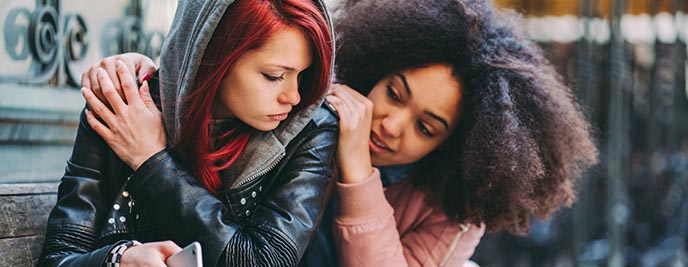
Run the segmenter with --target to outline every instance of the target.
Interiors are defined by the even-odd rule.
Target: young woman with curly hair
[[[526,39],[517,27],[517,16],[497,9],[489,0],[362,0],[348,3],[342,16],[334,21],[339,43],[336,68],[339,85],[333,87],[327,99],[337,110],[341,120],[337,159],[340,174],[337,186],[337,212],[334,219],[334,237],[340,264],[344,266],[459,266],[470,257],[482,233],[479,226],[483,222],[489,231],[504,230],[522,235],[528,231],[531,217],[545,218],[563,206],[570,206],[575,199],[574,187],[581,172],[597,161],[596,149],[587,123],[570,89],[562,81],[536,44]],[[474,225],[463,234],[459,224]]]

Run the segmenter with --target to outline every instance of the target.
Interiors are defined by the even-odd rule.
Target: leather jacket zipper
[[[278,158],[271,163],[267,168],[260,172],[245,179],[244,179],[240,182],[239,182],[235,188],[238,188],[259,177],[268,173],[269,172],[278,165],[279,162],[283,159],[286,154],[285,153],[281,153]]]

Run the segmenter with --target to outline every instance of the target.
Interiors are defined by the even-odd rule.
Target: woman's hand
[[[88,88],[103,102],[110,106],[103,95],[102,88],[98,80],[97,76],[100,69],[104,69],[110,78],[119,95],[124,99],[125,96],[121,90],[122,87],[118,78],[117,80],[116,63],[118,61],[122,61],[130,72],[131,76],[135,76],[138,75],[138,79],[141,84],[149,78],[156,70],[156,66],[152,59],[144,55],[136,53],[126,53],[122,54],[111,56],[104,59],[100,62],[92,66],[83,73],[81,80],[82,87]]]
[[[82,93],[89,107],[86,111],[87,120],[90,125],[105,141],[118,156],[130,167],[135,171],[146,160],[166,147],[166,137],[161,113],[157,108],[152,100],[147,82],[145,82],[139,90],[128,67],[121,61],[116,61],[115,65],[116,73],[115,79],[119,79],[126,102],[120,97],[112,80],[104,69],[99,69],[96,75],[104,96],[111,106],[112,111],[96,97],[94,93],[86,88],[82,88]]]
[[[165,262],[167,258],[182,250],[181,248],[171,241],[163,241],[159,242],[146,243],[126,249],[122,255],[120,266],[125,267],[139,267],[156,266],[154,267],[167,266]]]
[[[332,84],[330,92],[325,99],[336,109],[339,117],[339,140],[336,158],[341,175],[339,180],[344,183],[355,183],[369,177],[373,171],[370,156],[369,144],[371,130],[373,103],[366,97],[346,85],[340,84]]]

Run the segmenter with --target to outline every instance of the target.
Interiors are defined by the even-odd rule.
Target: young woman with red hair
[[[83,85],[94,90],[81,89],[88,105],[82,115],[73,151],[58,191],[58,200],[49,217],[46,239],[38,266],[164,266],[168,257],[193,241],[201,242],[204,266],[293,266],[298,264],[319,221],[330,189],[337,132],[336,119],[330,111],[321,107],[332,70],[334,45],[329,18],[322,1],[278,0],[241,0],[237,1],[189,1],[179,6],[161,57],[160,69],[148,80],[149,69],[141,69],[143,85],[139,88],[131,74],[136,67],[123,57],[113,57],[87,71]]]

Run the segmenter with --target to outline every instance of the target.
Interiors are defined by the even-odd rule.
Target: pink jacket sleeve
[[[346,184],[338,183],[339,206],[334,229],[336,245],[342,266],[461,266],[469,259],[483,234],[484,228],[473,227],[468,232],[462,233],[458,224],[452,223],[444,213],[426,206],[417,194],[409,195],[410,200],[406,203],[396,203],[395,207],[406,215],[403,229],[399,229],[394,215],[395,210],[386,197],[381,183],[379,171],[375,169],[374,173],[366,179],[356,184]]]

